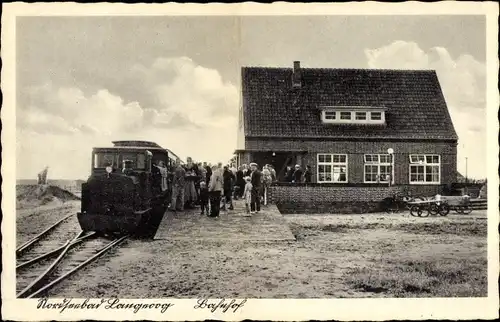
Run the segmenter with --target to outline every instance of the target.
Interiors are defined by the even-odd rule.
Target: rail
[[[71,213],[58,221],[34,237],[17,248],[16,249],[16,255],[18,256],[20,255],[30,247],[50,232],[70,217],[74,215],[74,213]]]
[[[91,237],[96,236],[96,232],[83,236],[83,231],[75,236],[72,240],[68,240],[64,245],[54,250],[48,252],[38,257],[17,266],[16,269],[21,269],[40,261],[59,254],[59,256],[51,263],[49,267],[36,277],[30,284],[17,294],[17,298],[33,298],[47,291],[55,285],[59,283],[98,258],[115,246],[118,245],[124,241],[130,236],[126,235],[116,239],[115,239],[103,247],[95,254],[73,269],[52,281],[49,281],[49,276],[60,264],[72,248]]]

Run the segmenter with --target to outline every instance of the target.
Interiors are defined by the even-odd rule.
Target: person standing
[[[235,194],[235,200],[243,196],[244,189],[245,185],[245,177],[243,171],[243,166],[240,166],[239,169],[236,174]]]
[[[251,170],[251,182],[252,186],[251,203],[251,213],[260,212],[260,202],[261,194],[260,196],[261,182],[262,178],[261,177],[261,173],[258,169],[258,167],[256,163],[252,163],[250,164]]]
[[[276,170],[275,170],[273,165],[269,164],[267,165],[269,170],[271,174],[271,176],[272,182],[276,182],[277,180]]]
[[[212,176],[212,171],[210,166],[205,162],[204,163],[204,167],[206,171],[205,179],[207,184],[209,184],[211,176]]]
[[[303,176],[304,176],[304,182],[306,183],[310,183],[312,178],[312,171],[310,165],[308,165],[307,164],[306,169]]]
[[[229,166],[224,166],[223,175],[223,183],[224,195],[223,206],[222,208],[225,212],[226,208],[226,206],[229,202],[229,210],[233,210],[234,209],[232,201],[232,193],[234,181],[235,178],[232,172],[228,167]]]
[[[243,177],[251,176],[250,175],[250,170],[248,168],[247,164],[243,164],[242,167]]]
[[[252,186],[251,182],[251,178],[248,176],[244,178],[245,184],[243,191],[243,195],[242,196],[245,202],[246,213],[247,215],[251,215],[250,211],[251,203]]]
[[[293,173],[293,178],[292,182],[295,183],[301,183],[302,181],[302,175],[303,173],[299,164],[295,165],[295,171]]]
[[[155,178],[159,177],[160,183],[161,192],[165,199],[164,198],[164,202],[167,206],[168,204],[169,199],[170,200],[168,192],[168,178],[169,174],[168,169],[165,165],[164,161],[159,161],[158,165],[157,165],[153,163],[153,170],[152,168],[153,177]]]
[[[185,170],[180,163],[180,159],[177,159],[175,169],[173,174],[172,191],[172,195],[171,210],[175,212],[175,211],[180,210],[178,211],[183,211],[184,207],[184,200],[185,178],[186,174]],[[179,204],[177,202],[179,198]]]
[[[153,165],[159,169],[161,176],[161,188],[162,192],[164,192],[168,190],[168,170],[165,165],[164,161],[159,161],[158,165]]]
[[[285,181],[291,183],[293,181],[293,177],[294,169],[289,165],[288,164],[285,176]]]
[[[208,206],[209,200],[209,194],[207,186],[205,182],[201,180],[200,185],[199,201],[200,205],[201,215],[205,214],[205,210],[206,212],[206,214],[209,215],[209,204]]]
[[[185,167],[186,178],[185,181],[185,206],[189,208],[193,208],[197,200],[197,194],[195,184],[199,180],[199,175],[198,170],[196,165],[193,161],[191,157],[187,157],[187,163]]]
[[[272,182],[272,178],[271,173],[267,164],[263,167],[262,174],[262,180],[263,185],[261,189],[262,191],[263,201],[265,206],[266,205],[267,207],[267,199],[268,191],[270,187]]]
[[[224,183],[222,174],[218,166],[212,166],[212,175],[210,179],[209,187],[210,199],[210,217],[219,217],[220,209],[221,196],[223,191],[223,187]]]

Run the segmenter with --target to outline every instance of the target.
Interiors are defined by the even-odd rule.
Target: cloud
[[[458,157],[458,168],[460,172],[465,173],[465,156],[469,159],[468,174],[477,177],[486,177],[486,171],[486,80],[486,67],[484,63],[476,60],[472,55],[461,55],[454,60],[445,47],[434,47],[425,52],[415,42],[396,41],[386,46],[375,49],[366,49],[365,53],[369,68],[400,69],[428,69],[436,71],[456,130],[459,136]]]
[[[172,58],[158,58],[148,66],[136,65],[124,69],[122,82],[111,90],[103,88],[87,94],[78,88],[49,83],[21,90],[17,113],[18,143],[18,156],[32,177],[45,162],[49,163],[55,176],[80,177],[87,174],[91,147],[99,145],[110,145],[112,140],[121,139],[139,139],[155,141],[182,156],[189,155],[199,160],[216,161],[226,161],[231,157],[236,141],[235,135],[239,100],[238,90],[233,84],[224,81],[218,71],[198,65],[188,57],[176,57]],[[59,155],[66,155],[70,146],[77,146],[86,152],[73,153],[70,157],[78,155],[79,159],[72,159],[71,163],[78,164],[78,173],[71,174],[72,169],[65,169]],[[50,145],[51,154],[39,147]],[[38,158],[43,161],[32,161]]]

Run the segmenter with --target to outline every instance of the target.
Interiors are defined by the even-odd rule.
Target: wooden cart
[[[451,209],[458,213],[465,214],[469,214],[472,210],[470,206],[470,198],[467,196],[441,196],[440,199],[433,198],[429,198],[425,200],[421,200],[408,202],[409,207],[411,215],[417,217],[426,217],[430,215],[434,215],[447,216]]]

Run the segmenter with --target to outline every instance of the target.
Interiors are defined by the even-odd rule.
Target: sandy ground
[[[16,222],[17,238],[16,243],[18,246],[32,238],[59,220],[72,213],[76,214],[80,208],[80,201],[70,201],[67,202],[54,205],[54,204],[25,209],[16,209]]]
[[[415,218],[406,214],[390,215],[382,214],[358,215],[285,215],[286,221],[298,241],[257,242],[246,241],[218,241],[160,240],[152,241],[130,240],[53,289],[49,296],[88,297],[153,298],[162,297],[192,298],[207,297],[290,298],[456,296],[486,296],[486,211],[479,211],[467,216],[450,214],[447,218]],[[35,227],[32,216],[23,216],[17,235],[26,234],[27,227]],[[40,223],[41,216],[36,216],[36,223]],[[52,218],[43,222],[56,221]]]

